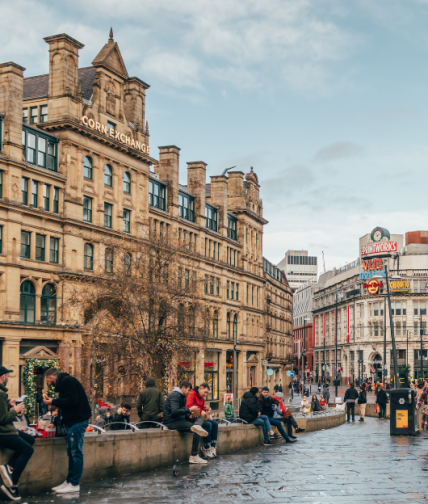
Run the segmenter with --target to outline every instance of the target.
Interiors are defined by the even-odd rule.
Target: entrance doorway
[[[375,381],[382,381],[382,357],[378,354],[376,354],[373,359],[374,377]]]

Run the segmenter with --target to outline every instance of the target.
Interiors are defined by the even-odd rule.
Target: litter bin
[[[416,392],[412,389],[404,388],[390,390],[390,435],[405,435],[409,436],[417,434]]]

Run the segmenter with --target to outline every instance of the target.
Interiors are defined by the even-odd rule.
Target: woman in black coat
[[[312,398],[311,405],[311,412],[317,412],[321,411],[321,408],[318,400],[316,395],[314,394]]]

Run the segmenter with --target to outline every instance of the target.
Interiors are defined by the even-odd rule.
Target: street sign
[[[291,372],[290,375],[290,377],[294,378],[295,377],[295,373],[293,372]]]
[[[268,376],[270,376],[274,374],[274,373],[273,369],[269,368],[266,372]]]
[[[267,366],[268,365],[268,361],[267,360],[263,360],[262,363],[263,366]]]

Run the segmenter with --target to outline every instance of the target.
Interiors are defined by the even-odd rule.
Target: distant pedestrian
[[[289,386],[289,390],[291,395],[291,399],[293,399],[294,395],[293,383],[294,382],[290,381]]]
[[[311,413],[321,411],[321,407],[317,397],[315,394],[312,396],[311,407]]]
[[[345,393],[344,400],[347,406],[347,422],[350,422],[351,414],[352,412],[352,420],[354,423],[355,419],[355,403],[358,397],[358,393],[356,389],[354,388],[354,384],[352,383],[351,382],[350,386]]]
[[[281,383],[280,384],[278,390],[278,392],[283,393],[283,387]]]
[[[319,380],[318,385],[318,392],[320,395],[321,392],[321,387],[322,389],[321,384],[321,383]]]
[[[327,383],[323,391],[323,397],[327,405],[328,405],[330,398],[330,393],[329,384]]]
[[[150,376],[145,382],[145,389],[140,392],[137,402],[137,412],[141,422],[160,422],[163,416],[164,400],[164,396],[162,392],[156,388],[156,379]],[[154,424],[147,423],[141,427],[147,428],[154,427]]]
[[[364,422],[366,406],[367,401],[367,397],[365,389],[365,384],[360,385],[360,391],[358,395],[358,402],[360,409],[360,417],[359,422]]]
[[[225,418],[228,420],[233,420],[234,418],[234,411],[233,406],[232,399],[230,396],[226,401],[224,409]]]
[[[91,415],[91,409],[85,392],[82,385],[76,378],[71,376],[67,373],[60,372],[56,369],[51,368],[46,371],[45,376],[46,380],[49,385],[55,385],[55,392],[59,394],[58,399],[44,399],[44,404],[53,405],[59,408],[62,416],[62,420],[67,428],[67,454],[69,459],[68,474],[65,482],[52,489],[57,493],[62,494],[80,492],[80,479],[82,475],[84,466],[83,447],[85,431],[88,426]]]
[[[279,385],[277,384],[275,384],[274,388],[274,392],[278,392],[279,390]]]
[[[380,383],[378,390],[378,392],[376,398],[376,404],[378,404],[379,410],[379,419],[383,419],[385,418],[386,410],[386,405],[388,402],[388,397],[386,391],[384,390],[382,385]]]
[[[424,387],[417,401],[417,404],[416,409],[419,409],[424,406],[428,406],[428,388]],[[424,430],[428,430],[428,414],[425,414],[423,408],[422,413],[422,419],[421,428]]]

